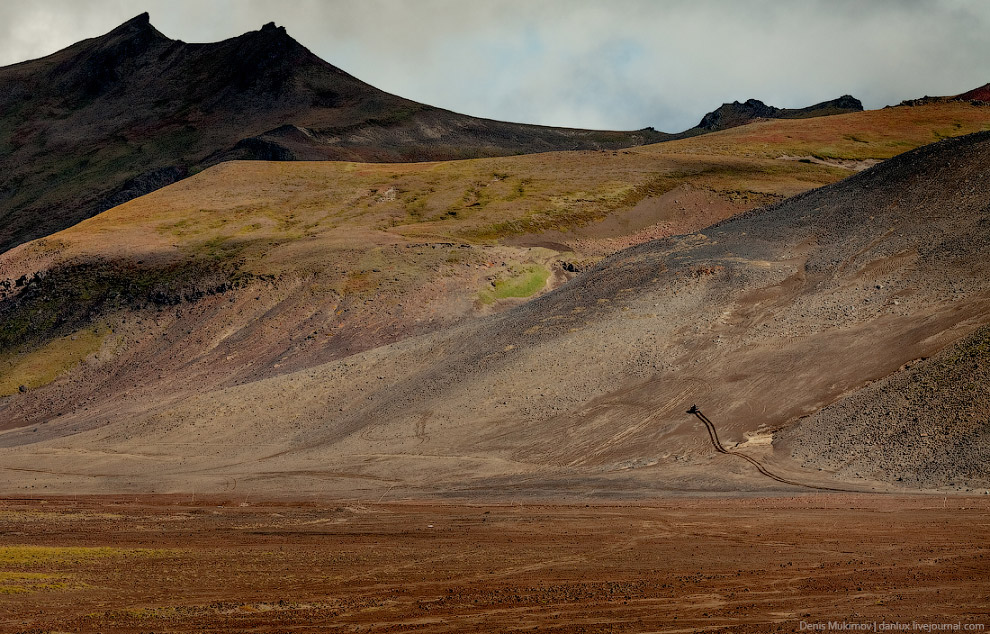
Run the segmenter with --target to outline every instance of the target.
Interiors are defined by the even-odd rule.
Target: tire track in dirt
[[[702,421],[708,432],[712,445],[717,452],[727,455],[739,457],[753,465],[759,473],[771,479],[784,484],[818,490],[838,492],[859,493],[864,493],[868,491],[821,486],[804,483],[782,477],[770,471],[759,461],[741,452],[727,450],[721,443],[718,437],[716,428],[710,419],[695,405],[687,412],[692,414]]]

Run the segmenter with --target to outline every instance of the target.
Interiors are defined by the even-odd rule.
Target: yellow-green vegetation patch
[[[453,233],[463,240],[496,240],[510,236],[548,231],[566,231],[603,219],[618,210],[633,207],[644,199],[660,197],[683,185],[710,192],[730,202],[749,202],[750,206],[772,202],[808,189],[838,180],[848,175],[848,170],[824,166],[793,163],[780,163],[764,159],[739,159],[734,157],[711,161],[694,159],[686,169],[680,168],[635,176],[638,182],[609,181],[600,183],[597,188],[555,193],[539,197],[518,208],[515,217],[480,226],[468,226]]]
[[[605,217],[614,210],[636,202],[646,195],[650,183],[637,185],[611,182],[604,182],[597,190],[550,193],[528,196],[515,207],[510,218],[481,226],[468,226],[453,233],[461,239],[470,240],[494,240],[510,236],[552,230],[565,231]],[[516,197],[522,199],[523,193]]]
[[[74,566],[103,559],[165,556],[175,551],[148,549],[131,549],[107,547],[57,547],[49,546],[18,545],[0,547],[0,595],[45,591],[73,590],[87,586],[76,580],[74,575],[67,572],[52,572],[51,568]],[[45,567],[45,572],[21,569]]]
[[[102,325],[81,330],[71,335],[60,338],[27,353],[17,354],[12,353],[0,358],[0,396],[10,395],[18,391],[21,385],[29,389],[46,385],[74,367],[88,356],[98,350],[109,332],[107,327]]]
[[[513,267],[507,277],[499,278],[492,283],[491,288],[483,289],[479,294],[480,301],[485,304],[493,304],[497,299],[516,298],[526,298],[533,295],[545,287],[550,274],[547,268],[539,264],[529,264],[531,265]]]
[[[57,522],[80,521],[99,519],[106,520],[116,520],[123,519],[123,515],[111,513],[91,512],[49,512],[29,510],[0,510],[0,522]]]
[[[174,222],[161,224],[155,229],[161,234],[174,236],[180,238],[184,238],[199,232],[200,228],[196,225],[192,219],[187,218]]]
[[[70,576],[31,572],[8,572],[0,571],[0,595],[19,594],[41,591],[53,591],[84,587],[84,584],[72,583]]]
[[[60,547],[48,546],[17,545],[0,547],[0,567],[22,566],[75,564],[93,560],[106,558],[159,557],[174,554],[173,550],[105,547]]]

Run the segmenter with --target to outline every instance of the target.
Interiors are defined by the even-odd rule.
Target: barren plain
[[[427,503],[412,501],[262,502],[243,497],[135,496],[88,498],[6,499],[0,505],[0,631],[7,632],[589,632],[799,632],[816,623],[987,624],[989,505],[988,498],[815,494],[795,497],[684,497],[620,504]]]

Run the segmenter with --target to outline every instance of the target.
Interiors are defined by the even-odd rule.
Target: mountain
[[[499,156],[560,150],[618,149],[675,139],[738,125],[757,117],[823,116],[862,109],[857,100],[847,97],[799,110],[779,110],[755,101],[726,105],[706,117],[701,126],[681,134],[666,134],[650,128],[628,132],[569,129],[501,122],[458,114],[384,93],[320,59],[274,24],[216,44],[190,44],[170,39],[154,28],[145,12],[101,37],[83,41],[47,57],[0,69],[0,251],[60,229],[221,162],[234,159],[404,162]]]
[[[478,239],[477,222],[532,222],[557,198],[565,210],[602,192],[601,205],[615,198],[613,175],[664,159],[670,173],[709,178],[679,189],[658,178],[640,182],[642,194],[605,218],[634,218],[656,206],[663,220],[716,182],[728,193],[743,177],[744,144],[715,171],[703,151],[713,135],[619,153],[572,153],[437,165],[353,166],[345,174],[337,164],[227,163],[59,233],[17,248],[0,260],[8,294],[0,307],[4,337],[21,342],[41,331],[58,335],[30,356],[32,371],[65,362],[58,350],[86,350],[75,370],[0,402],[4,419],[23,426],[0,433],[9,492],[45,486],[49,492],[196,491],[309,492],[380,496],[386,489],[418,495],[652,495],[661,490],[795,490],[817,487],[857,490],[963,490],[990,485],[986,464],[988,398],[970,379],[985,372],[990,278],[985,252],[990,244],[990,133],[978,133],[914,149],[836,183],[713,224],[617,251],[596,264],[561,250]],[[751,171],[787,182],[840,169],[777,157]],[[848,115],[874,131],[878,118],[980,109],[956,104]],[[748,132],[784,142],[802,121],[768,120]],[[603,181],[570,182],[567,190],[546,189],[583,163]],[[869,136],[842,122],[833,139],[858,151]],[[328,185],[360,197],[327,211]],[[532,196],[532,216],[509,215],[519,196]],[[694,404],[716,426],[719,440],[686,411]],[[514,295],[520,300],[491,315],[483,307]],[[524,302],[541,285],[555,289]]]
[[[613,149],[663,140],[670,137],[650,129],[628,132],[591,131],[507,123],[462,115],[410,101],[375,89],[320,59],[273,24],[235,38],[212,44],[190,44],[169,39],[151,26],[148,14],[142,14],[103,36],[78,43],[52,55],[0,69],[0,250],[69,226],[78,221],[215,164],[230,159],[415,161],[507,155],[565,149]]]
[[[800,109],[783,109],[770,106],[756,99],[750,99],[743,103],[738,102],[726,103],[714,111],[707,113],[696,127],[682,133],[686,136],[707,132],[722,130],[746,124],[758,119],[797,119],[836,115],[863,111],[862,103],[857,99],[849,95],[844,96]]]

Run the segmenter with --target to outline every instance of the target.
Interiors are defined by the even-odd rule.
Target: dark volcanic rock
[[[986,467],[990,462],[990,328],[985,327],[931,358],[909,364],[900,371],[861,389],[805,419],[782,435],[782,439],[788,441],[796,458],[807,468],[822,468],[848,476],[858,473],[880,480],[916,487],[950,487],[958,483],[984,488],[990,485],[990,473]]]
[[[761,118],[774,118],[780,109],[767,105],[757,99],[749,99],[744,103],[736,102],[724,104],[716,110],[706,114],[698,125],[699,128],[712,131],[734,127],[745,124],[754,119]]]
[[[117,87],[126,76],[135,71],[142,62],[142,57],[149,51],[167,44],[170,40],[151,26],[148,13],[144,13],[123,24],[101,38],[94,40],[94,45],[56,65],[48,74],[54,86],[71,98],[77,99],[79,103],[106,93]]]
[[[782,109],[770,106],[756,99],[750,99],[743,103],[737,101],[724,104],[716,110],[705,115],[694,131],[715,131],[740,126],[757,119],[774,119],[808,118],[863,111],[863,106],[859,100],[848,94],[838,98],[798,109]],[[686,135],[693,131],[689,130]]]

